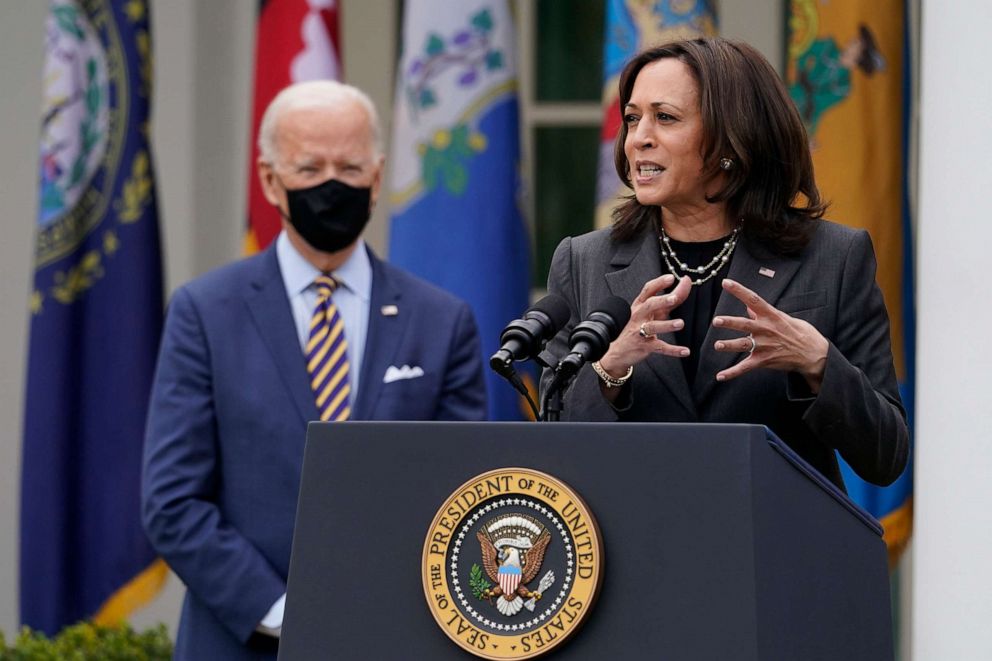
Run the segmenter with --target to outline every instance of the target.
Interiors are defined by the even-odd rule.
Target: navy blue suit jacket
[[[152,544],[188,587],[178,633],[176,659],[237,659],[274,658],[273,651],[253,650],[255,626],[285,590],[307,423],[319,418],[274,247],[260,254],[213,271],[176,290],[169,306],[152,394],[145,443],[142,496],[144,523]],[[359,389],[351,418],[361,420],[483,420],[487,413],[478,331],[468,305],[449,294],[377,259],[370,251],[373,274],[369,325]],[[382,382],[388,367],[418,366],[424,371],[421,377]],[[396,306],[396,315],[382,315],[382,306]]]

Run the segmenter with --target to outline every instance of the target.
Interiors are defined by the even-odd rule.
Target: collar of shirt
[[[291,299],[307,290],[321,272],[304,258],[293,246],[283,229],[276,239],[276,247],[277,257],[287,295]],[[371,266],[363,239],[359,239],[356,248],[343,265],[332,274],[339,281],[340,285],[358,297],[366,304],[370,301],[372,274]]]

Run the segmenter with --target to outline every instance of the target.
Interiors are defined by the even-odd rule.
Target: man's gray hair
[[[374,104],[368,95],[356,87],[331,80],[314,80],[292,84],[278,93],[266,108],[261,121],[257,140],[260,156],[264,162],[275,163],[277,152],[275,144],[275,129],[279,116],[285,111],[303,108],[333,108],[350,101],[359,103],[367,111],[372,133],[373,146],[376,156],[382,155],[381,134],[378,115]]]

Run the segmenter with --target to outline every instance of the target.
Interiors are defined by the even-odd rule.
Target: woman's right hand
[[[642,362],[647,356],[655,353],[680,358],[688,357],[690,350],[686,347],[670,344],[658,338],[658,334],[680,330],[684,325],[683,320],[670,318],[671,312],[687,298],[691,288],[691,279],[687,276],[682,277],[675,288],[667,294],[662,293],[676,282],[673,274],[666,274],[647,282],[631,305],[631,318],[616,339],[611,344],[607,352],[599,362],[604,371],[615,377],[622,377],[630,367]],[[614,388],[611,394],[615,396],[618,389]],[[641,334],[642,327],[647,338]]]

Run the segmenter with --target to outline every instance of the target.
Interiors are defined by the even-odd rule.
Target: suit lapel
[[[264,343],[272,354],[280,378],[289,392],[304,423],[311,420],[319,419],[313,392],[310,385],[304,357],[300,346],[290,305],[276,255],[274,242],[262,256],[257,275],[251,282],[246,293],[245,300],[255,324]]]
[[[777,256],[760,245],[742,236],[731,262],[728,277],[755,292],[770,304],[775,305],[798,269],[800,262],[798,258]],[[716,384],[716,374],[743,359],[744,355],[740,353],[717,352],[713,347],[716,340],[741,337],[738,331],[715,328],[711,324],[703,342],[693,393],[696,402],[702,402]],[[745,305],[722,289],[714,315],[746,316]]]
[[[618,245],[609,263],[615,270],[606,273],[607,285],[612,293],[630,302],[636,298],[646,282],[662,274],[660,250],[657,238],[653,231],[647,231],[640,242],[632,241]],[[678,360],[666,356],[652,355],[645,360],[646,365],[651,369],[672,393],[680,404],[695,417],[698,417],[683,369]],[[659,336],[666,342],[675,344],[674,334],[666,333]]]
[[[393,363],[399,345],[411,318],[412,310],[406,309],[401,305],[402,293],[383,263],[369,249],[369,256],[373,272],[367,336],[362,364],[360,389],[355,403],[352,419],[365,420],[372,419],[372,414],[383,385],[382,380],[387,368]],[[386,315],[382,313],[385,306],[394,306],[398,314]]]

